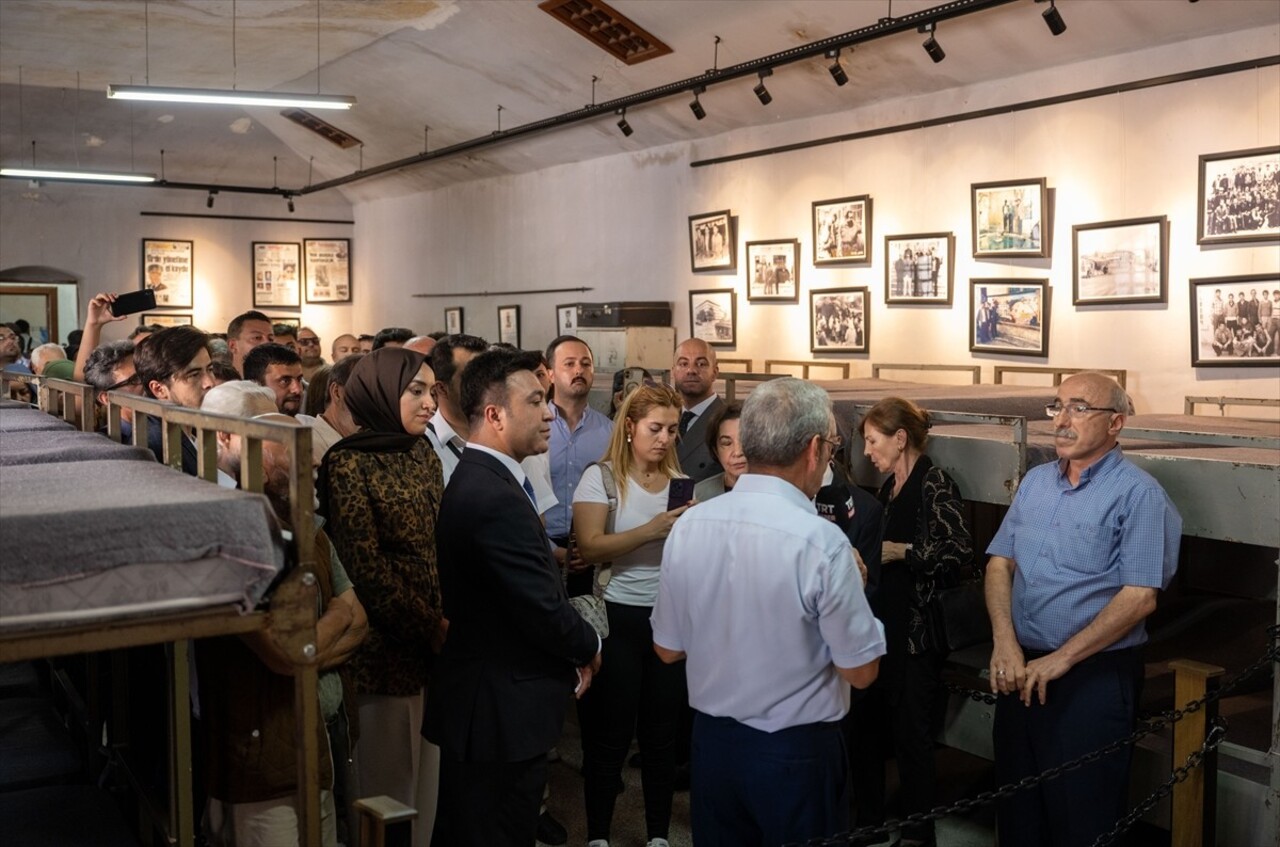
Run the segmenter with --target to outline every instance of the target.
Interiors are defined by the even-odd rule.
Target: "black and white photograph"
[[[1046,179],[1042,178],[980,183],[971,184],[973,258],[1018,257],[1048,257],[1047,242],[1045,238],[1047,195]]]
[[[143,313],[140,319],[140,325],[157,325],[166,328],[193,324],[193,316],[188,314]]]
[[[849,197],[812,202],[814,266],[870,263],[871,259],[872,217],[872,201],[869,194]]]
[[[1023,280],[1015,279],[976,279],[970,279],[970,351],[1032,356],[1047,356],[1049,339],[1048,279]]]
[[[498,306],[499,342],[513,345],[518,348],[520,347],[520,307],[516,305]]]
[[[557,324],[554,336],[565,335],[571,335],[577,333],[577,317],[578,311],[577,304],[562,304],[556,306],[556,318]]]
[[[885,304],[951,304],[953,299],[955,238],[952,232],[931,233],[885,236],[886,275]]]
[[[798,302],[799,282],[799,239],[781,239],[779,240],[746,242],[746,257],[748,290],[747,299],[752,302]]]
[[[1200,155],[1199,160],[1197,243],[1201,245],[1280,240],[1280,147],[1265,147],[1238,151]]]
[[[730,347],[736,345],[736,291],[731,289],[690,290],[689,297],[691,328],[691,337],[702,340],[711,346]]]
[[[865,287],[843,288],[810,291],[811,340],[811,352],[840,353],[866,353],[869,348],[869,315],[870,307],[869,290]]]
[[[728,209],[689,217],[689,230],[691,265],[693,272],[736,273],[736,244],[735,221]]]
[[[273,326],[280,325],[286,325],[297,331],[301,326],[301,319],[295,314],[290,316],[268,316],[268,320]]]
[[[1191,363],[1193,367],[1276,367],[1280,360],[1280,273],[1242,276],[1191,279],[1189,287],[1191,302]]]
[[[1166,216],[1159,216],[1077,225],[1073,226],[1073,304],[1078,305],[1092,305],[1167,302],[1167,242],[1168,222]]]
[[[444,310],[445,320],[445,331],[450,335],[463,333],[463,323],[464,311],[463,307],[449,307]]]

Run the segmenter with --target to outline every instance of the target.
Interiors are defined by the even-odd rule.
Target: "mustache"
[[[1077,436],[1072,430],[1064,428],[1059,428],[1054,430],[1054,436],[1058,438],[1062,438],[1075,439]]]

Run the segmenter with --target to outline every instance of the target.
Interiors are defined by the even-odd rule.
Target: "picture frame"
[[[809,291],[810,307],[811,351],[815,353],[867,353],[869,349],[870,311],[870,296],[868,287],[848,287],[844,288],[813,290]]]
[[[516,305],[499,306],[497,310],[498,316],[499,342],[510,344],[520,349],[520,306]]]
[[[290,326],[296,331],[301,328],[301,320],[299,316],[295,315],[289,316],[268,316],[268,319],[272,325],[283,324]]]
[[[973,258],[1020,258],[1025,257],[1048,258],[1048,190],[1045,178],[976,183],[971,184],[971,213]]]
[[[561,304],[556,306],[556,320],[557,326],[555,336],[576,334],[578,327],[577,315],[579,310],[577,304]]]
[[[736,220],[729,209],[695,215],[689,216],[689,234],[691,269],[693,273],[736,273]]]
[[[1199,155],[1197,221],[1197,245],[1254,243],[1280,240],[1280,200],[1275,193],[1274,184],[1280,177],[1280,145]],[[1273,187],[1269,192],[1264,190],[1269,181]]]
[[[872,198],[866,194],[841,198],[812,201],[813,264],[818,267],[870,263],[872,254]]]
[[[194,241],[180,240],[142,238],[141,246],[140,289],[153,289],[156,293],[156,304],[158,308],[193,308]]]
[[[975,352],[1041,357],[1048,356],[1049,334],[1049,287],[1047,279],[973,278],[970,282],[969,350]]]
[[[252,301],[254,309],[277,307],[296,308],[301,306],[300,294],[301,245],[296,242],[263,242],[255,241],[251,243]]]
[[[709,346],[724,347],[732,347],[736,345],[737,316],[736,311],[737,292],[733,289],[702,289],[689,291],[690,337],[705,341]]]
[[[1081,306],[1144,303],[1167,303],[1168,287],[1168,220],[1166,216],[1149,217],[1073,225],[1072,230],[1073,268],[1073,304]]]
[[[955,235],[951,231],[885,236],[885,303],[890,305],[909,304],[936,304],[949,305],[953,304],[955,263]]]
[[[1224,277],[1194,278],[1189,280],[1191,333],[1191,363],[1193,367],[1275,367],[1280,364],[1280,310],[1275,301],[1280,298],[1280,273]],[[1246,297],[1253,302],[1253,330],[1246,333],[1238,300]],[[1267,332],[1267,340],[1258,347],[1258,325]],[[1230,340],[1221,334],[1221,328],[1228,328]],[[1251,296],[1255,291],[1260,295],[1256,298]]]
[[[305,262],[305,296],[307,304],[351,303],[351,240],[347,238],[304,239],[303,246]]]
[[[140,316],[140,325],[156,325],[166,328],[177,326],[186,326],[193,325],[193,314],[151,313],[145,313]]]
[[[450,335],[460,334],[463,332],[464,320],[464,307],[448,307],[444,309],[445,327],[445,332]]]
[[[799,265],[800,245],[798,239],[774,239],[776,240],[746,242],[747,298],[748,302],[784,302],[797,303],[799,299]]]

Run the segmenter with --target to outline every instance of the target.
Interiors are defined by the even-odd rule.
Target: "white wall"
[[[496,338],[497,305],[521,304],[524,347],[537,347],[553,337],[555,303],[661,299],[673,302],[678,336],[689,332],[688,290],[734,286],[738,293],[738,343],[733,356],[809,359],[808,292],[813,289],[865,284],[871,290],[870,356],[853,356],[855,375],[868,375],[870,362],[979,363],[988,382],[994,363],[1128,368],[1130,390],[1142,411],[1181,411],[1184,393],[1280,397],[1280,369],[1191,369],[1188,278],[1280,272],[1278,245],[1201,249],[1195,242],[1198,155],[1280,143],[1280,69],[1273,67],[967,122],[709,167],[690,168],[693,160],[1230,62],[1274,52],[1280,30],[1274,27],[1192,42],[819,118],[728,133],[712,139],[476,182],[412,196],[356,205],[356,283],[377,292],[354,306],[357,324],[405,323],[423,330],[442,328],[444,307],[464,306],[467,331]],[[1079,308],[1072,305],[1072,224],[1167,214],[1171,223],[1168,304]],[[970,251],[969,199],[971,182],[1045,176],[1055,198],[1052,260],[974,261]],[[968,347],[968,278],[982,276],[1048,278],[1053,291],[1048,359],[970,354]],[[956,293],[952,307],[884,306],[884,235],[954,230],[957,243]],[[865,268],[813,269],[810,205],[813,200],[866,193],[873,197],[873,263]],[[741,243],[751,239],[801,239],[800,303],[792,305],[746,303]],[[687,216],[727,207],[739,218],[739,272],[734,276],[692,274],[689,267]],[[523,289],[591,286],[586,293],[520,294]],[[440,299],[414,298],[418,293],[452,293]],[[642,134],[642,112],[630,121]]]

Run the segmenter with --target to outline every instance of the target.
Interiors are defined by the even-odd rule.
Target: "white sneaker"
[[[594,839],[589,841],[587,847],[609,847],[609,841],[602,839]]]
[[[651,839],[647,842],[647,847],[670,847],[668,839],[659,837]]]

